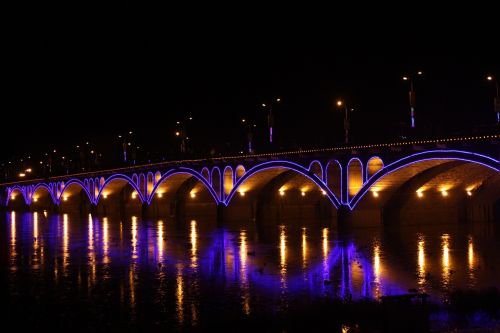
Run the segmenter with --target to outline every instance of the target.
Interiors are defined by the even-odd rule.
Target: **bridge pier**
[[[338,208],[337,213],[337,227],[339,234],[349,234],[352,229],[353,222],[353,218],[352,213],[348,206],[344,205],[342,205]]]
[[[226,226],[227,212],[227,208],[224,204],[220,203],[217,205],[216,220],[217,224],[217,228],[222,228]]]

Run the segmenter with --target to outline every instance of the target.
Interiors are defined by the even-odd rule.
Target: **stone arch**
[[[162,175],[160,171],[156,171],[154,179],[154,185],[156,185],[159,181],[160,180]]]
[[[261,164],[255,166],[246,172],[244,176],[237,181],[232,190],[225,200],[224,202],[227,207],[236,192],[241,191],[241,188],[245,186],[245,182],[253,176],[266,171],[275,169],[290,170],[295,172],[305,177],[313,182],[324,194],[337,209],[341,205],[337,198],[327,186],[312,173],[307,169],[300,165],[293,162],[287,161],[272,161],[270,162],[265,162]]]
[[[245,167],[242,165],[238,165],[235,170],[235,183],[244,176],[244,175],[246,171]]]
[[[330,160],[327,164],[325,172],[325,182],[329,188],[340,201],[342,197],[342,167],[339,161],[335,160]]]
[[[210,173],[209,169],[207,167],[203,167],[201,171],[201,174],[206,181],[210,183],[211,182]]]
[[[383,169],[384,165],[383,161],[380,157],[376,156],[374,156],[369,159],[366,166],[366,173],[365,171],[366,176],[366,180],[369,180],[372,176],[378,172]]]
[[[363,186],[364,181],[363,164],[360,159],[356,158],[351,158],[347,165],[347,187],[348,201],[352,198],[360,191]]]
[[[231,166],[227,166],[224,168],[223,181],[223,188],[224,198],[227,197],[232,190],[234,181],[234,177],[233,170]]]
[[[222,189],[222,178],[220,170],[218,167],[213,167],[211,174],[211,181],[212,187],[215,192],[218,199],[218,200],[222,200],[222,195],[221,197]]]
[[[147,182],[146,186],[147,185],[146,197],[150,197],[149,196],[152,192],[154,185],[154,176],[152,172],[148,172],[147,175],[146,182]]]
[[[310,163],[308,168],[311,173],[315,175],[322,181],[324,180],[323,168],[320,162],[316,160],[315,160]]]
[[[498,172],[500,171],[500,163],[499,161],[485,155],[465,151],[451,150],[434,150],[412,154],[389,164],[372,176],[352,199],[349,204],[350,208],[354,209],[361,199],[371,190],[376,189],[377,191],[382,190],[384,186],[390,186],[395,187],[400,186],[412,177],[429,169],[448,162],[457,161],[468,163],[472,163],[486,167],[488,169]],[[400,181],[395,183],[396,175]]]

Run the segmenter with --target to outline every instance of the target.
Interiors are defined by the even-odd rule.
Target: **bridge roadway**
[[[416,222],[438,220],[500,220],[500,134],[491,135],[319,149],[204,159],[175,161],[68,175],[0,184],[0,202],[4,208],[18,210],[48,210],[71,213],[122,214],[141,214],[151,216],[168,216],[184,220],[194,216],[213,217],[219,221],[240,219],[252,221],[268,220],[289,221],[310,218],[362,225],[408,220]]]

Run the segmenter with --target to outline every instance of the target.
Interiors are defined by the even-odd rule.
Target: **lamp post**
[[[402,77],[403,81],[409,81],[410,85],[409,96],[410,111],[411,123],[411,128],[415,128],[415,101],[414,80],[414,76],[404,76]],[[416,76],[420,76],[424,73],[422,71],[418,71],[417,73],[416,71]]]
[[[344,122],[345,140],[345,144],[347,145],[349,141],[349,133],[350,125],[349,116],[349,112],[351,112],[355,110],[353,108],[349,109],[345,103],[341,100],[337,100],[336,104],[339,109],[339,110],[344,111]]]
[[[185,122],[177,121],[176,120],[176,124],[178,127],[175,132],[175,136],[180,138],[181,141],[180,146],[180,150],[181,154],[182,154],[186,153],[187,149],[187,140],[189,140],[189,138],[187,135],[187,125],[186,125],[188,122],[193,120],[193,116],[188,116]]]
[[[249,154],[252,154],[253,152],[253,135],[252,128],[256,127],[256,123],[252,125],[250,121],[248,119],[242,118],[241,121],[242,125],[247,128],[246,134],[247,142],[247,150]]]
[[[497,125],[500,125],[500,105],[499,86],[498,79],[492,75],[488,75],[486,79],[495,83],[496,90],[496,94],[494,100],[494,110],[496,114],[497,121]]]
[[[267,116],[269,132],[269,143],[272,144],[273,142],[273,134],[274,118],[272,110],[272,107],[276,104],[281,102],[281,98],[276,98],[275,100],[268,104],[264,103],[262,105],[263,108],[268,110],[268,116]]]

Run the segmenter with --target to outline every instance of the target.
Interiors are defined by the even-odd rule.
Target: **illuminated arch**
[[[15,192],[19,192],[22,196],[25,202],[25,203],[29,205],[29,201],[25,193],[25,188],[17,185],[14,186],[9,188],[8,190],[8,194],[6,199],[5,206],[7,206],[11,198],[11,195]]]
[[[231,166],[227,166],[224,168],[223,175],[223,198],[227,197],[231,192],[234,184],[234,174],[233,170]]]
[[[181,167],[177,167],[179,168],[171,169],[163,174],[159,181],[155,185],[148,199],[147,198],[147,203],[150,204],[159,186],[169,178],[175,175],[180,174],[186,174],[190,175],[194,177],[204,185],[204,186],[209,192],[214,199],[215,203],[219,202],[216,192],[214,190],[205,178],[201,174],[194,170],[189,168]]]
[[[122,174],[114,174],[112,175],[106,179],[104,185],[100,188],[95,200],[95,204],[97,204],[98,203],[103,191],[106,187],[109,184],[114,181],[118,180],[122,180],[127,182],[137,193],[141,202],[146,202],[145,198],[144,198],[142,193],[139,189],[138,185],[133,182],[131,178],[126,175]]]
[[[28,200],[27,204],[31,204],[33,198],[38,190],[43,189],[47,191],[48,192],[53,204],[58,204],[58,200],[54,197],[54,194],[52,190],[51,186],[45,183],[40,183],[33,187],[33,188],[31,197],[27,198]],[[58,182],[58,186],[60,185]]]
[[[220,169],[216,166],[212,168],[211,177],[211,186],[214,190],[218,201],[222,201],[222,175]]]
[[[94,203],[94,200],[91,194],[88,190],[88,188],[84,185],[86,184],[78,179],[73,178],[73,179],[68,180],[65,185],[65,186],[57,200],[58,205],[60,203],[65,191],[73,185],[80,186],[87,196],[90,202],[90,203]]]
[[[161,178],[161,176],[162,176],[160,171],[156,171],[154,178],[154,184],[157,184]]]
[[[146,178],[146,187],[147,185],[146,192],[146,197],[148,197],[152,191],[153,188],[155,184],[154,177],[153,173],[152,172],[148,172]]]
[[[396,171],[416,163],[428,161],[461,161],[479,164],[498,172],[500,172],[500,161],[494,159],[485,155],[465,151],[453,150],[434,150],[424,152],[416,153],[400,159],[387,165],[368,180],[357,194],[353,197],[349,203],[349,208],[353,210],[363,196],[380,180]]]
[[[287,161],[273,161],[262,163],[253,167],[246,172],[244,176],[239,179],[234,186],[232,191],[224,201],[224,205],[228,206],[231,200],[237,191],[240,186],[249,178],[254,175],[265,170],[270,169],[284,168],[285,169],[294,171],[299,174],[304,176],[310,180],[326,193],[326,197],[331,201],[333,205],[337,208],[340,206],[340,202],[333,192],[321,181],[319,181],[317,177],[307,169],[300,165],[293,162]]]
[[[384,163],[383,161],[380,157],[376,156],[372,156],[368,161],[366,165],[365,180],[365,181],[370,179],[371,177],[384,168]]]
[[[357,194],[363,186],[364,182],[363,162],[358,158],[351,158],[348,163],[346,169],[347,175],[346,180],[347,178],[347,199],[349,200]]]
[[[243,177],[246,172],[246,170],[244,166],[242,165],[238,165],[235,170],[235,183],[242,177]]]
[[[210,183],[211,181],[210,172],[208,168],[207,167],[203,167],[201,171],[201,175],[203,176],[206,181]]]
[[[313,174],[317,176],[319,180],[324,181],[324,175],[323,168],[320,162],[316,160],[313,160],[309,165],[308,170]]]
[[[324,173],[325,183],[336,196],[336,197],[341,199],[343,191],[342,184],[342,167],[341,163],[337,160],[330,160],[327,164]]]

